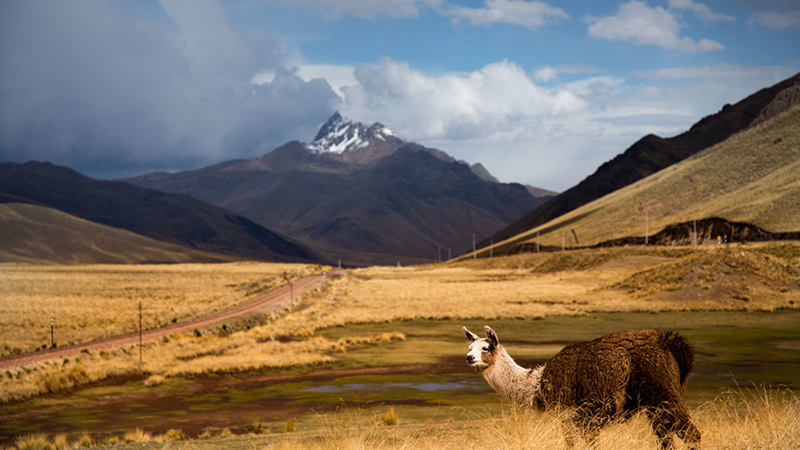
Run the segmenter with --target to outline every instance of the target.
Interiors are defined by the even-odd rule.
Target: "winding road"
[[[294,283],[291,287],[287,285],[274,290],[258,298],[254,299],[232,308],[212,313],[189,321],[176,323],[160,328],[143,331],[141,337],[143,342],[161,338],[172,333],[179,333],[208,328],[223,321],[237,318],[256,311],[269,313],[279,310],[283,307],[293,294],[298,297],[311,290],[323,284],[327,281],[323,273],[306,277]],[[138,332],[125,335],[109,337],[93,341],[18,355],[11,355],[0,357],[0,369],[5,369],[24,366],[47,360],[57,359],[80,354],[84,350],[95,352],[108,348],[138,345],[140,336]],[[347,271],[336,271],[326,274],[328,279],[342,276]]]

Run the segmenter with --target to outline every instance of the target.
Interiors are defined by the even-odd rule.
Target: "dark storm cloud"
[[[162,6],[173,26],[128,16],[99,1],[45,2],[1,2],[0,11],[0,161],[49,160],[95,176],[108,177],[127,175],[155,169],[177,169],[195,167],[227,159],[256,157],[289,140],[311,137],[319,123],[326,119],[338,98],[323,80],[304,82],[284,67],[278,43],[268,35],[253,36],[235,27],[217,2],[163,1]],[[266,71],[275,75],[269,83],[251,84],[252,76]]]

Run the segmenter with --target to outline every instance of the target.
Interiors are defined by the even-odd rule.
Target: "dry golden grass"
[[[282,342],[263,337],[263,330],[255,328],[250,330],[238,332],[223,336],[209,333],[197,337],[192,335],[176,334],[158,342],[147,343],[143,348],[143,363],[139,364],[139,353],[137,347],[119,348],[94,354],[85,353],[79,358],[50,361],[30,367],[6,372],[0,379],[0,402],[19,400],[103,380],[109,377],[133,373],[151,374],[142,383],[149,388],[162,384],[169,377],[214,373],[235,373],[266,368],[283,368],[324,364],[336,361],[330,354],[344,352],[352,345],[377,344],[406,339],[401,333],[384,333],[373,336],[360,336],[331,340],[320,337]]]
[[[441,265],[404,268],[376,267],[355,270],[296,302],[283,316],[273,316],[247,330],[175,336],[145,345],[142,365],[135,347],[121,348],[69,360],[58,360],[24,370],[10,371],[0,379],[0,401],[24,398],[104,379],[109,376],[135,372],[148,374],[145,384],[156,386],[169,377],[203,373],[228,373],[255,369],[295,367],[330,363],[350,346],[385,342],[405,338],[393,333],[333,340],[315,336],[316,330],[347,324],[380,323],[394,320],[542,318],[548,316],[582,315],[594,312],[647,312],[693,310],[769,310],[800,307],[799,245],[793,244],[756,246],[585,250],[553,254],[530,254]],[[39,267],[41,274],[28,266],[17,271],[3,268],[18,279],[47,280],[81,279],[88,297],[96,300],[92,310],[111,309],[117,300],[114,296],[103,297],[99,292],[139,292],[135,298],[163,296],[164,309],[174,299],[187,315],[210,311],[213,306],[244,299],[247,284],[258,289],[275,279],[260,277],[282,270],[281,266],[250,264],[228,264],[216,266],[187,266],[143,267],[137,266]],[[102,317],[85,318],[87,336],[108,332]],[[201,308],[191,302],[208,299],[200,291],[203,282],[217,289],[217,303],[208,302]],[[106,270],[113,274],[107,287],[92,288],[92,276]],[[20,323],[19,318],[3,316],[8,323]],[[16,291],[38,293],[39,289],[30,287]],[[81,296],[73,292],[74,304],[80,305]],[[17,305],[17,314],[27,318],[23,308]],[[8,330],[4,330],[11,345],[16,345]]]
[[[566,247],[585,246],[623,237],[645,237],[645,213],[648,220],[648,234],[653,235],[668,225],[716,216],[733,221],[753,223],[771,232],[800,231],[800,150],[800,107],[796,107],[771,121],[743,132],[692,157],[660,171],[646,178],[585,205],[539,227],[494,245],[496,254],[522,243],[533,245],[537,243],[536,231],[540,230],[539,240],[542,246],[562,247],[562,241]],[[489,248],[478,251],[479,256],[488,256]],[[575,242],[572,230],[577,234],[579,243]],[[699,239],[715,239],[710,235]]]
[[[284,283],[281,273],[288,272],[301,277],[316,269],[310,266],[286,264],[242,263],[221,264],[135,265],[90,265],[84,266],[0,265],[0,355],[27,352],[50,343],[50,318],[55,318],[55,341],[58,346],[138,331],[138,302],[143,303],[143,328],[150,329],[166,325],[173,321],[182,321],[215,311],[232,307],[263,291]]]
[[[234,442],[229,440],[209,440],[197,448],[251,448],[327,450],[344,448],[359,449],[504,449],[526,449],[531,450],[565,448],[563,420],[556,415],[536,412],[519,406],[504,405],[501,414],[464,412],[463,420],[458,423],[431,423],[427,425],[394,426],[397,421],[403,422],[395,413],[391,423],[386,423],[386,416],[375,410],[346,410],[318,416],[314,424],[308,423],[303,431],[279,435],[254,436]],[[752,449],[795,450],[800,439],[800,397],[790,392],[759,390],[758,396],[754,396],[738,391],[730,391],[690,412],[702,435],[701,449]],[[576,449],[593,448],[598,450],[635,449],[657,449],[659,445],[646,418],[641,414],[628,421],[615,423],[603,429],[595,443],[591,447],[581,440],[576,441]],[[676,449],[687,448],[680,440],[675,439]]]
[[[548,316],[581,315],[593,312],[645,312],[699,310],[750,310],[773,311],[777,308],[800,308],[800,259],[797,254],[798,244],[790,244],[724,247],[710,246],[691,248],[619,248],[540,254],[527,254],[491,259],[469,260],[452,264],[404,268],[377,267],[355,270],[306,303],[306,308],[281,318],[255,332],[276,335],[311,334],[313,330],[352,323],[379,323],[393,320],[542,318]]]

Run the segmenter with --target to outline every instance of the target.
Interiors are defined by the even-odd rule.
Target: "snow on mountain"
[[[379,123],[374,123],[368,126],[359,122],[354,122],[344,117],[337,111],[322,126],[312,142],[306,145],[308,149],[318,154],[327,153],[342,154],[350,150],[363,149],[376,144],[383,146],[388,143],[394,149],[404,144],[405,140],[401,139],[388,128]]]
[[[389,155],[402,146],[410,143],[395,134],[388,128],[378,122],[368,125],[350,120],[343,116],[337,111],[321,126],[313,141],[305,146],[309,151],[318,155],[325,155],[344,162],[354,164],[371,164]],[[500,183],[497,179],[491,175],[487,169],[479,163],[471,165],[464,161],[457,160],[443,151],[435,149],[417,146],[423,150],[446,162],[456,162],[466,165],[478,176],[487,182]]]

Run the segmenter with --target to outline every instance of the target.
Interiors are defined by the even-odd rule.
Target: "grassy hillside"
[[[232,256],[199,251],[176,245],[159,241],[127,231],[84,220],[52,208],[20,203],[0,204],[0,262],[51,263],[66,264],[175,263],[198,262],[221,262],[233,260]]]
[[[647,220],[647,233],[651,236],[668,225],[711,217],[720,217],[731,221],[752,223],[770,232],[800,231],[800,108],[796,107],[777,118],[739,134],[698,154],[635,183],[583,206],[541,226],[497,244],[493,250],[495,255],[510,251],[523,244],[536,245],[538,231],[540,245],[560,248],[563,242],[566,247],[589,246],[613,239],[645,236]],[[479,256],[487,256],[489,252],[488,248],[479,251]],[[715,236],[700,236],[706,238],[715,239]]]
[[[578,184],[539,207],[531,211],[493,236],[493,241],[498,242],[508,239],[551,221],[592,201],[637,182],[650,175],[718,143],[741,131],[771,118],[786,110],[797,101],[796,88],[800,78],[800,73],[771,87],[760,90],[734,105],[726,105],[717,113],[704,118],[680,135],[666,139],[653,135],[646,136],[635,143],[623,153],[599,167],[597,171]],[[489,243],[484,241],[479,247],[483,247]]]

